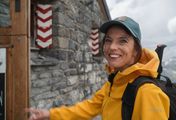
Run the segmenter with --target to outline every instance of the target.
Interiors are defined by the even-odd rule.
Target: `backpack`
[[[135,98],[139,87],[144,84],[147,83],[152,83],[159,87],[169,98],[170,100],[170,111],[169,120],[176,120],[176,87],[171,81],[169,78],[169,77],[161,75],[162,69],[162,61],[163,51],[166,46],[167,45],[161,45],[157,47],[156,50],[155,50],[158,55],[159,59],[160,59],[160,63],[158,69],[158,73],[159,73],[156,79],[144,76],[141,76],[139,77],[131,83],[128,83],[127,87],[126,88],[122,97],[122,120],[131,120],[134,106]],[[165,79],[165,81],[161,79],[161,77]]]

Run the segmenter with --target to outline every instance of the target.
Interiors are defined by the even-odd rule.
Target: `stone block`
[[[78,76],[76,75],[72,76],[69,76],[67,80],[67,85],[70,85],[68,86],[76,84],[78,81]]]
[[[71,90],[73,91],[69,92],[69,98],[72,99],[73,104],[74,103],[80,100],[80,96],[79,98],[80,94],[79,89],[74,89],[76,90]]]
[[[83,75],[79,75],[79,82],[84,83],[88,84],[87,83],[88,75],[84,73]]]
[[[47,92],[51,90],[51,86],[47,86],[42,88],[41,87],[33,88],[32,87],[30,97],[33,97],[40,94]]]
[[[64,49],[68,48],[69,44],[69,42],[68,38],[60,37],[59,38],[59,47],[63,49]]]
[[[31,75],[31,80],[36,80],[38,77],[39,76],[35,73],[34,73],[32,74]]]
[[[39,101],[37,100],[48,99],[55,97],[59,95],[59,92],[57,91],[53,92],[47,91],[49,92],[45,92],[41,94],[35,96],[34,99],[34,100]]]
[[[84,59],[83,54],[82,52],[77,52],[75,60],[77,62],[83,62]]]
[[[59,26],[57,25],[53,25],[52,28],[53,42],[55,40],[54,37],[57,37],[59,34],[59,30],[58,32]],[[53,45],[55,46],[54,42]]]
[[[72,86],[68,87],[68,86],[62,89],[60,89],[60,93],[63,94],[69,93],[68,92],[73,90],[73,87]]]
[[[46,79],[41,79],[32,81],[32,83],[31,83],[33,88],[40,87],[46,87],[48,84],[50,80],[48,78]]]
[[[96,73],[94,72],[89,72],[88,75],[88,83],[91,84],[95,84],[96,82]]]
[[[78,75],[78,73],[76,69],[69,69],[65,71],[65,75],[68,76],[69,76],[72,75],[70,76],[77,75]]]
[[[68,38],[66,39],[70,38],[70,29],[63,27],[65,26],[59,25],[58,29],[58,33],[59,37]]]
[[[78,50],[78,45],[75,41],[71,40],[69,42],[69,48],[73,50]]]
[[[57,56],[58,60],[67,61],[68,55],[67,57],[68,53],[68,52],[64,50],[58,50],[57,52]]]
[[[86,64],[85,72],[87,73],[88,72],[93,71],[93,69],[92,64]]]
[[[53,106],[53,102],[50,100],[39,100],[37,106],[38,109],[48,109],[52,107]]]
[[[74,29],[69,29],[70,33],[70,38],[74,41],[78,40],[77,39],[77,38],[79,31],[77,32],[75,29],[77,28],[72,28]]]
[[[40,79],[47,78],[49,78],[53,75],[51,73],[47,72],[43,73],[40,73],[39,76]]]
[[[92,61],[92,57],[91,53],[86,52],[85,55],[85,62],[91,62]]]
[[[61,81],[63,82],[58,82],[54,84],[52,84],[52,88],[51,89],[52,91],[61,90],[67,87],[66,81]]]
[[[69,64],[65,61],[66,62],[61,62],[60,61],[59,66],[61,70],[65,70],[69,68],[68,65]]]
[[[59,98],[60,99],[55,99],[53,102],[53,107],[59,107],[64,104],[64,103],[63,99]]]
[[[57,77],[64,78],[65,76],[64,77],[64,72],[62,70],[58,70],[57,69],[53,70],[51,74],[52,74],[52,77]]]
[[[85,72],[85,66],[86,68],[85,64],[79,64],[78,67],[78,73],[81,74]]]
[[[72,62],[75,61],[76,57],[75,53],[76,54],[74,51],[68,51],[68,62]]]
[[[78,63],[72,62],[69,63],[69,68],[73,69],[71,68],[77,68],[78,65],[76,64]]]

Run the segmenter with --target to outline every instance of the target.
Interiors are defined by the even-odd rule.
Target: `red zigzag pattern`
[[[97,55],[99,52],[99,38],[98,40],[99,36],[99,35],[98,31],[99,33],[98,29],[93,29],[92,28],[90,37],[91,41],[91,45],[90,46],[92,50],[92,54],[95,55]]]
[[[46,5],[38,4],[37,9],[37,38],[36,42],[39,48],[44,48],[51,47],[52,41],[52,9],[51,5]]]

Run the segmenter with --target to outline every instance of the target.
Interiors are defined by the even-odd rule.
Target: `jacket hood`
[[[155,51],[147,49],[148,48],[143,48],[142,50],[142,54],[140,60],[135,64],[129,67],[123,71],[122,72],[118,72],[115,77],[115,79],[114,77],[115,83],[120,83],[118,84],[130,81],[135,79],[140,76],[148,76],[154,78],[156,78],[158,74],[157,71],[159,64],[159,59],[157,53]],[[107,65],[106,64],[106,69],[109,74],[114,72],[114,68],[110,67]]]

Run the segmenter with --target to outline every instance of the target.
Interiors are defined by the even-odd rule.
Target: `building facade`
[[[0,98],[1,102],[0,107],[0,119],[11,120],[27,120],[27,116],[22,111],[27,107],[44,108],[48,109],[52,107],[58,107],[62,105],[73,105],[74,103],[91,97],[94,92],[98,90],[107,79],[107,76],[104,70],[105,61],[101,52],[101,40],[103,36],[98,30],[99,26],[104,22],[111,19],[107,8],[105,0],[25,0],[21,1],[17,0],[0,0],[0,53],[2,53],[0,63],[0,70],[3,72],[1,77],[3,81],[2,90]],[[94,53],[91,51],[95,50]]]
[[[59,106],[64,104],[67,105],[71,105],[76,102],[80,101],[89,97],[97,90],[101,87],[103,83],[107,80],[105,71],[104,70],[104,62],[101,52],[97,55],[92,55],[91,50],[88,44],[90,37],[91,29],[97,27],[109,19],[107,8],[103,5],[106,5],[105,1],[83,0],[74,1],[74,0],[57,0],[51,1],[38,2],[34,1],[32,4],[33,6],[31,11],[35,12],[37,4],[50,5],[52,6],[52,36],[53,42],[51,48],[39,49],[36,45],[35,26],[30,28],[34,28],[32,32],[34,33],[32,37],[31,46],[31,82],[30,105],[39,108],[47,108]],[[100,48],[101,46],[101,40],[102,36],[100,34],[99,39]],[[35,14],[34,13],[32,18],[35,18]],[[34,19],[33,23],[36,23]]]

